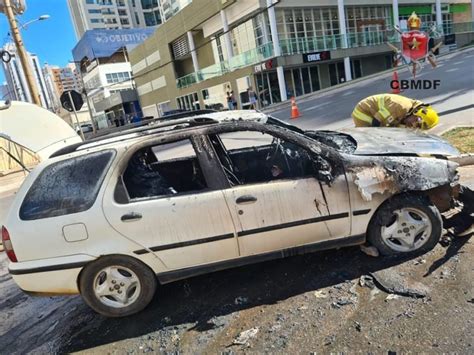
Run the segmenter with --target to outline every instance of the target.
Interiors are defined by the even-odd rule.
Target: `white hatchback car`
[[[143,309],[152,299],[158,282],[164,283],[231,267],[318,250],[370,242],[384,254],[422,252],[431,249],[440,238],[442,227],[440,212],[449,209],[457,188],[457,165],[445,159],[449,155],[456,155],[457,151],[440,138],[398,129],[355,129],[347,132],[305,131],[254,111],[207,114],[168,121],[65,147],[35,168],[20,188],[2,231],[2,239],[11,262],[8,269],[18,285],[27,292],[54,294],[81,294],[88,305],[101,314],[114,317],[130,315]]]

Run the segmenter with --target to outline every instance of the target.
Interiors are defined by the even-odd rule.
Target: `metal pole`
[[[85,89],[84,87],[84,95],[86,98],[87,103],[88,107],[89,114],[90,116],[93,128],[93,134],[96,134],[97,132],[98,126],[96,129],[96,123],[97,123],[94,116],[93,115],[92,108],[90,104],[89,98]]]
[[[35,81],[24,45],[21,36],[13,10],[11,3],[11,0],[4,0],[5,8],[5,14],[9,22],[12,36],[16,46],[17,50],[25,75],[27,83],[33,103],[41,106],[41,102],[37,86]]]
[[[83,141],[85,141],[85,138],[83,133],[82,130],[81,126],[80,126],[77,114],[74,102],[72,98],[71,91],[68,91],[68,96],[74,112],[76,123],[79,128],[80,132],[80,135]]]
[[[441,0],[436,0],[435,6],[436,10],[436,21],[437,25],[441,27],[443,25],[441,9]]]
[[[399,9],[398,0],[393,0],[392,6],[393,12],[393,25],[399,27],[400,24],[399,19]]]

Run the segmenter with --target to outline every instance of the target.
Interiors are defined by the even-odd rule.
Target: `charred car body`
[[[378,129],[338,132],[302,130],[255,111],[212,113],[160,123],[100,139],[76,144],[63,148],[33,170],[20,189],[10,211],[2,236],[11,260],[9,270],[20,287],[26,291],[44,293],[79,293],[94,310],[108,316],[125,316],[143,309],[152,299],[158,281],[164,283],[226,268],[312,251],[371,242],[384,254],[422,252],[434,247],[441,235],[442,225],[440,213],[450,208],[458,187],[457,165],[445,158],[459,153],[450,145],[436,137],[393,129],[388,134]]]

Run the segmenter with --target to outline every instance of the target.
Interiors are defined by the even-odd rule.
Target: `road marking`
[[[459,68],[453,68],[446,70],[446,72],[453,72],[459,70]]]
[[[351,90],[347,92],[342,95],[343,96],[347,96],[352,94],[353,93],[355,92]]]
[[[326,105],[330,104],[330,102],[328,102],[321,104],[312,106],[302,110],[303,112],[312,110],[320,107]]]
[[[459,61],[457,62],[452,63],[455,65],[464,64],[464,61]]]

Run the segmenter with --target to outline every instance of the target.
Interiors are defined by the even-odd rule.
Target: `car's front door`
[[[136,254],[154,252],[169,269],[177,269],[235,258],[239,256],[234,226],[222,190],[213,188],[214,183],[205,177],[202,170],[203,160],[197,156],[189,139],[158,145],[138,150],[129,161],[115,188],[115,193],[109,192],[110,198],[104,198],[103,208],[109,222],[119,233],[143,245],[145,249],[136,251]]]
[[[226,148],[227,154],[233,165],[233,174],[238,182],[224,192],[227,202],[232,213],[237,230],[240,252],[242,256],[264,253],[348,236],[350,232],[350,209],[348,189],[344,173],[336,178],[330,186],[318,180],[311,159],[311,153],[303,147],[257,132],[247,132],[243,133],[231,133],[219,135],[219,139]],[[210,139],[216,141],[215,136]]]

